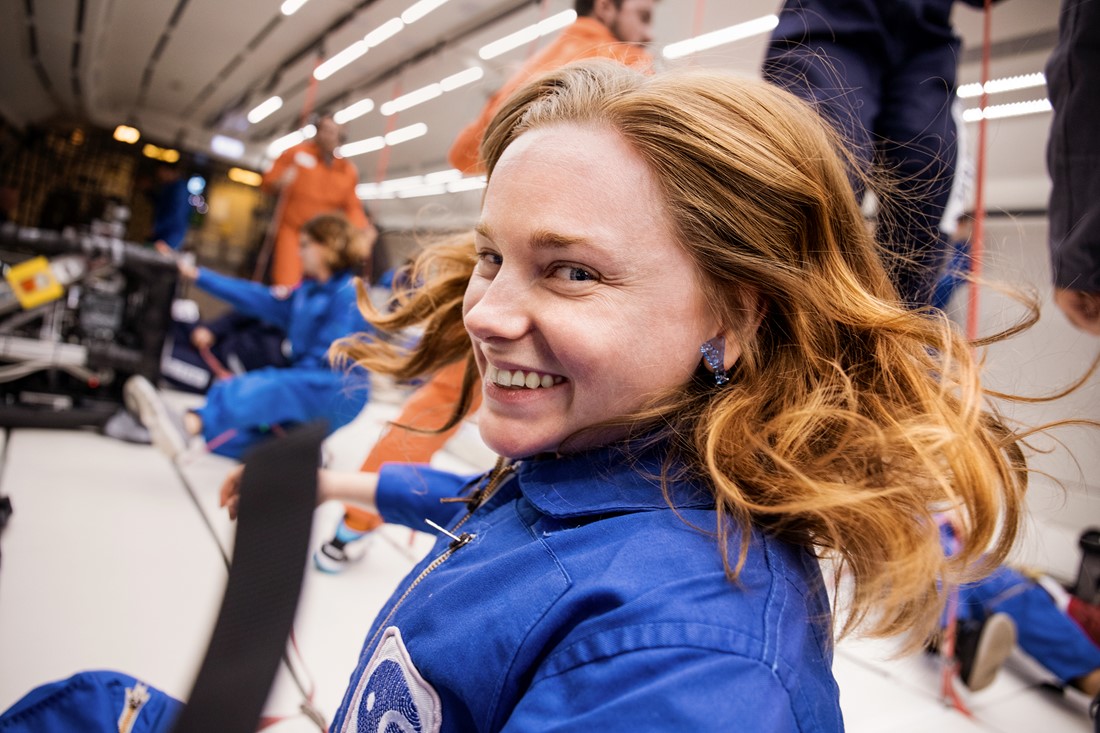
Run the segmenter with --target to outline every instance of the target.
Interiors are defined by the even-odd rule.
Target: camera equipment
[[[101,426],[122,403],[122,385],[130,374],[141,374],[155,382],[160,377],[160,364],[178,273],[173,260],[149,248],[99,234],[83,234],[17,227],[9,223],[0,226],[0,264],[4,277],[0,284],[0,425],[24,427],[58,427]]]

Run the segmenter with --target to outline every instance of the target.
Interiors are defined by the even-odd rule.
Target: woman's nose
[[[531,296],[527,288],[513,278],[499,274],[492,280],[472,280],[468,287],[465,299],[464,322],[470,335],[482,341],[494,339],[518,339],[530,330],[532,321],[530,310]]]

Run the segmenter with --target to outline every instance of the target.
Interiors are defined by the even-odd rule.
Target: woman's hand
[[[333,499],[338,499],[362,505],[371,510],[376,510],[375,498],[378,479],[378,474],[370,472],[340,472],[324,469],[320,469],[318,477],[318,503]],[[240,497],[240,484],[245,465],[239,465],[230,470],[223,481],[219,494],[219,506],[226,509],[231,519],[237,519]]]
[[[233,467],[223,481],[219,494],[219,506],[225,508],[229,515],[230,519],[234,520],[237,518],[240,496],[239,497],[241,478],[245,467],[243,464]]]
[[[209,349],[213,347],[216,342],[216,337],[210,329],[204,326],[199,325],[192,330],[190,339],[193,346],[199,350]]]

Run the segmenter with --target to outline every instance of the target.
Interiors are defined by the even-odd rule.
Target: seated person
[[[185,450],[191,436],[202,435],[209,451],[237,459],[244,451],[266,436],[287,426],[324,418],[333,432],[357,417],[368,399],[369,383],[365,371],[346,372],[329,364],[326,352],[333,341],[363,330],[366,325],[357,307],[353,270],[367,256],[367,245],[362,233],[339,215],[320,215],[307,222],[301,229],[302,260],[305,276],[297,288],[273,287],[225,276],[180,260],[181,277],[194,281],[198,287],[230,303],[238,311],[284,329],[290,346],[289,367],[268,367],[219,381],[210,388],[204,405],[177,417],[163,403],[153,386],[144,377],[133,376],[124,387],[127,405],[150,431],[154,443],[173,459]]]
[[[215,380],[229,377],[269,366],[286,368],[290,363],[284,352],[286,333],[279,327],[254,317],[232,310],[215,319],[193,323],[173,321],[171,354],[161,363],[162,375],[171,388],[205,394]]]
[[[977,691],[992,683],[999,668],[1016,645],[1065,684],[1075,687],[1092,698],[1100,694],[1100,641],[1090,637],[1080,621],[1068,612],[1072,598],[1067,591],[1050,578],[1044,577],[1034,580],[1007,566],[999,566],[989,576],[960,586],[958,592],[955,656],[960,665],[960,678],[969,689]],[[941,525],[941,541],[949,556],[958,550],[958,536],[949,521]],[[1079,610],[1087,612],[1087,608],[1078,603]]]

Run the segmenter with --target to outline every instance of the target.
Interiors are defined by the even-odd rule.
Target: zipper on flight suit
[[[126,688],[125,700],[123,709],[118,720],[118,733],[130,733],[144,705],[149,701],[150,697],[147,686],[140,682],[136,682],[133,688]]]
[[[420,573],[401,595],[377,629],[374,635],[365,649],[372,649],[390,620],[406,599],[421,581],[442,564],[458,550],[473,540],[476,535],[464,532],[456,536],[457,532],[470,518],[476,509],[485,504],[496,492],[505,479],[515,471],[515,464],[505,465],[503,456],[498,461],[484,487],[473,492],[470,497],[457,499],[446,499],[442,501],[464,501],[467,505],[469,511],[447,533],[454,538],[446,550],[442,553],[426,567]]]

